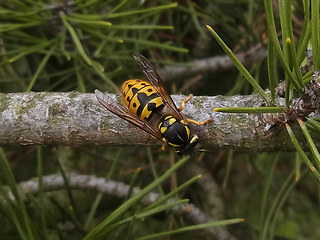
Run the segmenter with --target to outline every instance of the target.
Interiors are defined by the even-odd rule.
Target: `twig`
[[[94,190],[100,193],[120,198],[125,198],[130,190],[130,186],[125,184],[124,183],[90,175],[76,174],[68,174],[67,177],[69,186],[73,189],[90,190]],[[205,223],[211,220],[207,215],[193,204],[185,204],[171,209],[172,213],[183,216],[187,220],[195,224]],[[43,188],[45,192],[60,190],[65,188],[65,183],[63,177],[57,174],[54,174],[43,177]],[[37,194],[39,190],[39,180],[35,178],[31,180],[19,183],[19,187],[25,196],[27,193]],[[235,239],[226,230],[216,227],[207,232],[211,234],[211,237],[217,237],[217,233],[219,237],[218,239]],[[140,200],[143,205],[148,205],[154,202],[161,197],[158,193],[152,192]],[[133,190],[133,194],[140,192],[139,188],[135,187]],[[175,199],[170,199],[167,201],[171,201]]]
[[[211,72],[221,71],[231,69],[236,67],[234,65],[228,56],[222,55],[224,56],[217,56],[210,58],[195,60],[187,64],[187,66],[172,66],[166,67],[160,70],[159,69],[159,73],[165,81],[169,81],[174,78],[175,80],[180,79],[190,78],[196,75]],[[241,63],[245,66],[249,66],[258,61],[267,58],[267,49],[264,48],[259,44],[248,51],[243,53],[235,54]]]
[[[60,144],[67,145],[76,145],[91,144],[100,145],[105,144],[123,146],[127,145],[160,146],[161,142],[129,123],[109,112],[100,105],[93,94],[82,94],[77,92],[61,93],[30,92],[24,93],[0,94],[0,145]],[[201,147],[209,151],[220,148],[231,148],[235,150],[264,151],[295,150],[285,132],[281,135],[281,126],[279,134],[270,134],[267,123],[261,120],[262,115],[250,114],[233,114],[212,112],[215,107],[257,107],[266,105],[256,93],[248,96],[238,96],[226,97],[220,96],[210,97],[202,96],[194,97],[187,103],[183,113],[186,117],[201,121],[211,118],[215,121],[204,126],[194,127],[193,131],[199,136]],[[116,103],[121,104],[120,96],[110,95]],[[185,96],[173,96],[174,101],[178,104]],[[296,136],[302,141],[301,133],[298,131]],[[320,143],[319,136],[315,135],[315,142]],[[314,115],[319,118],[319,112]]]
[[[202,199],[202,205],[207,211],[206,213],[210,219],[216,220],[225,218],[224,205],[223,198],[219,187],[212,175],[208,170],[197,161],[192,161],[185,165],[183,169],[183,174],[179,174],[179,176],[183,177],[183,181],[188,179],[200,173],[202,177],[197,181],[197,190],[196,196]],[[230,235],[230,233],[220,228],[214,228],[207,231],[208,232],[215,235],[218,240],[224,239],[228,240],[230,239],[234,239],[234,237]]]

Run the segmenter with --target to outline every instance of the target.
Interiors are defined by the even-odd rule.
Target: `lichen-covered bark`
[[[30,92],[32,93],[22,93],[0,94],[0,145],[58,144],[67,145],[77,145],[90,144],[99,145],[103,144],[116,145],[161,145],[160,141],[156,139],[104,109],[97,101],[94,94],[84,94],[76,92],[60,93]],[[212,112],[214,107],[237,107],[260,106],[264,105],[263,99],[256,95],[240,96],[225,97],[221,96],[209,97],[194,97],[187,103],[183,113],[186,117],[198,120],[205,120],[211,117],[215,121],[204,126],[193,127],[193,131],[199,136],[202,149],[210,151],[219,148],[228,148],[236,150],[265,151],[294,150],[283,125],[279,124],[276,128],[268,129],[262,115],[250,114],[233,114]],[[172,96],[178,104],[185,96]],[[303,143],[300,131],[296,131],[298,137]],[[115,101],[121,103],[115,95],[111,94]],[[315,135],[315,140],[320,143],[319,136]]]

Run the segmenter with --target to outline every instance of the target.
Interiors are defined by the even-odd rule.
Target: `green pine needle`
[[[301,158],[304,162],[309,168],[318,181],[320,182],[320,174],[316,168],[309,159],[304,151],[300,145],[293,132],[289,124],[287,123],[285,123],[285,125],[287,129],[287,131],[293,144]]]
[[[269,97],[266,93],[252,76],[248,71],[236,57],[231,50],[224,42],[219,36],[212,28],[211,26],[207,25],[206,26],[207,28],[225,52],[227,54],[238,69],[245,77],[252,86],[257,93],[268,103],[269,103]]]
[[[216,112],[233,113],[249,113],[253,114],[264,113],[281,113],[285,112],[286,109],[283,107],[238,107],[240,108],[232,107],[228,107],[224,108],[216,108],[212,110]]]

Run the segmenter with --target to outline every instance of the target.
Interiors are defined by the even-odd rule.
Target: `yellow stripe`
[[[169,142],[167,142],[168,145],[175,148],[181,147],[181,145],[174,144]]]
[[[190,128],[187,126],[185,126],[185,127],[187,134],[189,140],[190,134]]]
[[[122,86],[122,97],[124,102],[126,106],[130,109],[129,105],[133,97],[138,93],[140,89],[144,88],[146,86],[150,86],[150,83],[139,79],[129,79],[131,80],[127,80]],[[138,90],[137,91],[134,95],[133,90],[134,88]],[[130,88],[128,87],[131,86]]]
[[[161,133],[163,134],[167,129],[167,127],[161,127],[160,130]]]
[[[161,97],[157,97],[155,98],[154,98],[150,101],[149,102],[143,109],[142,113],[141,114],[141,119],[148,119],[152,112],[153,111],[148,110],[148,107],[150,103],[154,103],[155,104],[155,108],[157,108],[163,104],[162,98]]]
[[[174,124],[176,121],[176,119],[175,118],[171,118],[170,120],[169,118],[169,124],[170,126]]]
[[[184,125],[187,125],[187,122],[184,120],[179,121]]]
[[[132,92],[130,92],[130,89],[134,86],[140,82],[142,81],[138,79],[131,79],[124,82],[121,89],[123,102],[124,102],[127,107],[128,107],[131,100],[133,96],[132,97]],[[129,87],[130,86],[132,87]]]

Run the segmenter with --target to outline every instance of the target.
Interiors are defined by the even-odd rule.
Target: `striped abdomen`
[[[148,120],[152,113],[158,109],[164,106],[162,99],[154,88],[149,82],[138,79],[130,79],[125,82],[122,86],[122,97],[125,104],[131,112],[140,118],[144,120]]]

